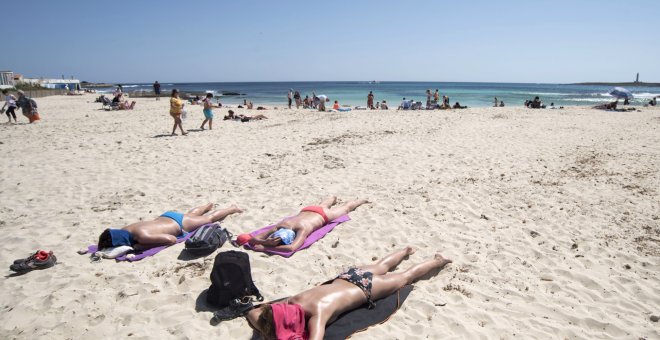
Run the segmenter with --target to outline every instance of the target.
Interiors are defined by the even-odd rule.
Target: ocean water
[[[373,91],[376,102],[386,100],[390,107],[396,107],[404,98],[425,102],[425,91],[439,89],[440,95],[448,95],[452,106],[455,102],[472,107],[492,106],[495,97],[509,105],[518,106],[523,105],[524,101],[539,96],[545,104],[553,103],[557,106],[564,105],[594,105],[614,100],[608,93],[612,90],[613,86],[570,85],[556,84],[480,83],[446,82],[363,82],[229,82],[207,83],[161,83],[161,90],[166,93],[176,88],[183,92],[210,92],[219,97],[221,102],[227,104],[237,104],[247,100],[257,105],[285,106],[287,102],[287,91],[291,89],[299,91],[303,98],[307,95],[311,96],[314,91],[317,95],[326,94],[332,101],[337,100],[343,105],[366,105],[368,91]],[[660,96],[660,87],[626,87],[636,96],[630,103],[636,106],[645,103],[655,96]],[[122,84],[125,92],[142,91],[152,91],[152,83],[146,84]],[[222,95],[223,92],[236,92],[242,95]],[[112,88],[101,88],[101,92],[111,92]]]

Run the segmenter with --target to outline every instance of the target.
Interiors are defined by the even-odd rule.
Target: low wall
[[[68,91],[65,89],[41,89],[39,90],[23,90],[23,91],[27,97],[34,98],[38,98],[50,96],[55,95],[65,95]],[[10,89],[9,93],[12,94],[17,97],[17,95],[16,91]],[[1,96],[0,101],[4,101],[4,96]]]

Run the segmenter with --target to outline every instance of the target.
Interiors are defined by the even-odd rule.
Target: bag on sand
[[[231,301],[237,299],[243,300],[254,296],[259,301],[263,301],[263,297],[255,286],[251,276],[251,269],[248,255],[244,252],[236,251],[224,251],[216,255],[210,277],[211,281],[211,285],[208,290],[207,298],[207,302],[213,306],[221,308],[229,306]]]
[[[211,253],[220,247],[233,236],[230,232],[223,228],[217,223],[204,225],[193,232],[193,235],[185,241],[185,248],[187,252],[196,255],[206,255]]]

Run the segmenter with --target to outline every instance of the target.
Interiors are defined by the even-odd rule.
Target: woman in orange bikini
[[[358,207],[369,202],[366,200],[355,200],[338,207],[332,207],[337,201],[336,196],[331,196],[322,201],[318,206],[308,206],[302,209],[299,214],[294,217],[285,220],[279,223],[262,233],[256,235],[250,238],[248,234],[239,235],[238,241],[241,245],[248,241],[254,248],[254,250],[261,251],[268,249],[279,251],[293,251],[302,246],[305,240],[311,233],[337,218],[355,210]]]

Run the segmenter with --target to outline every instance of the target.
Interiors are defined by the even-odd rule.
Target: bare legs
[[[179,127],[182,134],[182,135],[186,135],[187,133],[183,131],[182,124],[181,116],[180,114],[178,115],[172,115],[172,116],[174,119],[174,123],[172,133],[173,136],[177,134],[175,132],[178,125],[178,127]]]
[[[382,259],[373,264],[360,266],[361,269],[372,272],[375,275],[383,275],[394,269],[397,266],[405,259],[410,255],[414,254],[415,249],[409,246],[404,248],[393,253],[388,255]]]
[[[364,199],[351,201],[341,206],[337,207],[332,207],[336,202],[337,199],[336,196],[331,196],[321,201],[320,206],[324,208],[324,211],[329,221],[331,221],[339,217],[347,214],[353,211],[358,207],[369,202]]]
[[[452,260],[444,258],[439,252],[431,259],[415,265],[403,272],[397,273],[382,273],[385,269],[390,270],[400,263],[406,256],[415,252],[410,246],[391,254],[374,264],[362,267],[362,269],[371,271],[374,275],[372,285],[372,299],[375,300],[388,296],[404,286],[413,282],[428,274],[434,270],[442,269],[447,264],[452,262]]]
[[[207,204],[197,207],[193,208],[186,213],[186,215],[199,216],[200,216],[211,210],[213,207],[213,203],[207,203]]]
[[[207,122],[209,123],[209,130],[212,130],[212,123],[213,119],[208,119],[208,118],[204,120],[200,128],[202,130],[204,130],[204,127]]]
[[[203,225],[219,221],[232,214],[244,212],[238,206],[234,205],[227,208],[213,211],[207,214],[204,214],[212,208],[212,204],[209,204],[192,209],[189,213],[184,215],[183,222],[183,229],[188,232],[193,231]]]

